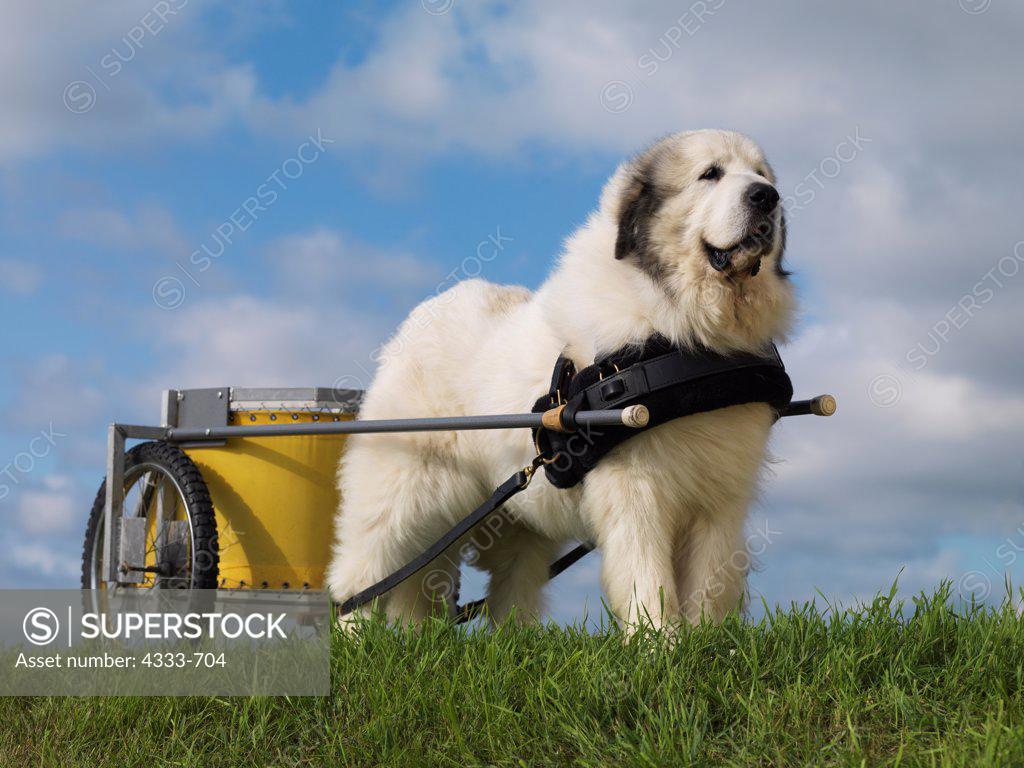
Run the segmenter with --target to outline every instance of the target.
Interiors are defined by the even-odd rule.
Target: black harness
[[[701,347],[687,348],[672,345],[664,336],[654,335],[642,345],[627,346],[600,358],[593,364],[577,372],[572,361],[562,355],[556,362],[549,392],[536,401],[532,411],[540,413],[564,404],[562,422],[572,424],[572,415],[581,410],[615,409],[641,404],[649,409],[651,427],[685,416],[740,404],[765,402],[779,412],[790,403],[793,393],[792,385],[774,344],[763,354],[741,353],[722,355]],[[558,488],[574,487],[613,448],[639,433],[628,427],[612,427],[567,433],[540,428],[533,433],[539,453],[551,459],[544,467],[547,479]]]
[[[658,334],[641,345],[629,346],[598,359],[595,363],[577,372],[572,361],[562,355],[556,362],[549,392],[537,400],[532,412],[545,412],[562,405],[561,425],[574,425],[573,415],[580,410],[618,409],[640,404],[647,406],[651,427],[688,415],[746,403],[765,402],[781,413],[791,402],[793,389],[775,345],[764,354],[736,353],[724,356],[703,348],[690,349],[675,346]],[[343,615],[371,602],[425,567],[476,525],[499,510],[507,501],[527,487],[536,469],[543,465],[549,481],[558,488],[574,487],[612,449],[639,432],[626,426],[565,432],[542,428],[533,431],[538,453],[531,465],[512,475],[483,503],[425,551],[397,571],[346,600],[338,610]],[[588,553],[591,548],[583,543],[551,565],[550,576],[554,577]],[[484,600],[461,607],[458,620],[466,621],[482,609]]]

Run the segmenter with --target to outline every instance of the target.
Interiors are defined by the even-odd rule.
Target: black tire
[[[217,587],[219,560],[217,530],[214,510],[207,486],[195,464],[180,448],[163,442],[154,441],[139,444],[126,453],[125,462],[126,478],[130,478],[133,470],[142,465],[156,465],[171,478],[177,486],[191,525],[192,566],[187,583],[181,587],[192,589],[213,589]],[[99,489],[88,520],[83,547],[81,584],[83,589],[92,589],[93,555],[97,536],[102,527],[106,490],[105,479]]]

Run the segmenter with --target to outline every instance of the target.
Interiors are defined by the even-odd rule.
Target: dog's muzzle
[[[754,231],[732,246],[725,248],[716,247],[704,239],[703,244],[710,266],[717,271],[725,273],[731,271],[735,257],[740,254],[749,254],[751,263],[748,274],[752,277],[758,274],[763,256],[770,251],[774,244],[775,227],[773,223],[768,220],[755,227]]]

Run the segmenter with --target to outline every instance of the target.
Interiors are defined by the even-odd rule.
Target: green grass
[[[723,625],[683,630],[672,644],[659,635],[625,639],[616,630],[593,634],[551,626],[502,628],[467,633],[439,622],[417,632],[392,630],[375,621],[355,639],[338,635],[333,645],[333,697],[314,699],[11,699],[0,701],[0,766],[205,766],[722,765],[1024,765],[1024,623],[1012,608],[954,607],[945,588],[906,607],[883,595],[868,607],[824,614],[809,605],[775,612],[755,623],[732,618]]]

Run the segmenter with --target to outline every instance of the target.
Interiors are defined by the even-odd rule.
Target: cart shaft
[[[397,419],[332,421],[201,428],[167,428],[162,439],[172,442],[197,442],[242,437],[305,435],[362,434],[380,433],[519,428],[540,428],[544,425],[542,413]],[[580,412],[575,414],[573,426],[577,429],[605,426],[623,426],[639,428],[647,424],[646,407],[632,406],[627,408]]]

